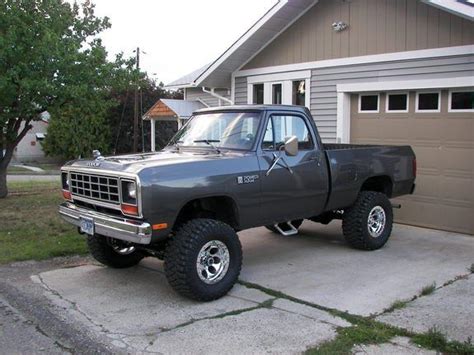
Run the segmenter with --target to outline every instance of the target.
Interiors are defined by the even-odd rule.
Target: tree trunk
[[[0,198],[4,198],[6,197],[8,193],[7,182],[7,169],[5,168],[0,167]]]

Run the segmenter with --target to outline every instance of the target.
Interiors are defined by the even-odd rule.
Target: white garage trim
[[[337,110],[336,133],[337,141],[343,143],[350,143],[350,93],[387,91],[398,90],[405,90],[432,89],[471,87],[474,85],[474,76],[467,77],[458,77],[438,79],[434,80],[428,79],[400,81],[371,82],[361,83],[354,83],[340,84],[336,85],[337,93]]]

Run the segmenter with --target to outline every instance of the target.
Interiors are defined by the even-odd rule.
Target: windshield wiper
[[[177,140],[179,141],[175,141],[173,144],[173,146],[179,153],[180,151],[180,145],[178,145],[184,142],[181,140]]]
[[[199,140],[195,140],[192,142],[197,143],[204,143],[210,146],[219,154],[221,153],[219,149],[212,143],[220,143],[220,140],[210,139],[201,139]]]

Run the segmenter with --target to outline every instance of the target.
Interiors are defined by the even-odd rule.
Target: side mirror
[[[285,139],[284,149],[286,154],[289,156],[296,156],[298,153],[298,139],[296,136],[292,136]]]

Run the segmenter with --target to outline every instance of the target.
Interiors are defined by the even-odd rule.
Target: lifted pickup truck
[[[335,219],[342,219],[342,232],[348,244],[357,249],[372,250],[380,248],[387,242],[392,230],[393,214],[389,198],[413,193],[416,170],[415,156],[410,146],[323,144],[309,110],[298,106],[263,105],[259,106],[232,106],[197,111],[162,151],[154,153],[103,157],[97,151],[95,159],[70,161],[62,169],[62,189],[65,200],[59,207],[59,213],[67,221],[77,226],[80,233],[87,235],[87,243],[94,258],[106,265],[118,268],[131,267],[148,255],[163,259],[166,276],[172,287],[182,295],[203,301],[216,299],[226,294],[237,280],[242,265],[242,249],[236,232],[253,227],[265,226],[273,232],[287,236],[295,234],[304,219],[326,224]]]

